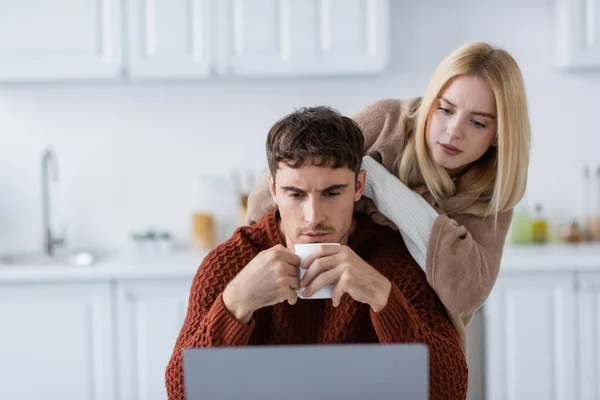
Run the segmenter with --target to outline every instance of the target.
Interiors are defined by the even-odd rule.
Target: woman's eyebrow
[[[476,115],[486,117],[494,120],[495,118],[495,116],[489,113],[477,111],[475,111],[471,112],[472,115]],[[452,106],[456,108],[456,105],[451,102],[445,98],[444,97],[440,97],[440,99]]]

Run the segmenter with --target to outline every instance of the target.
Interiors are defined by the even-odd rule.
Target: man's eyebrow
[[[343,189],[349,186],[348,184],[336,184],[328,187],[320,191],[323,192],[328,192],[340,189]],[[293,186],[282,186],[279,188],[285,191],[290,191],[295,192],[304,193],[305,191],[297,187]]]
[[[305,192],[301,189],[293,186],[282,186],[279,188],[286,191],[301,192]]]
[[[485,117],[489,118],[493,120],[495,119],[495,116],[489,113],[488,113],[476,111],[470,113],[473,115],[476,115]],[[439,98],[453,107],[456,107],[456,105],[449,101],[445,98],[441,96]]]
[[[345,188],[349,186],[348,184],[334,184],[336,185],[332,185],[322,190],[321,192],[327,192]]]

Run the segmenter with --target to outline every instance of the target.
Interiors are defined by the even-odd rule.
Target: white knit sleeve
[[[425,271],[427,249],[430,235],[438,214],[434,208],[430,205],[418,194],[414,192],[405,185],[396,177],[387,171],[385,167],[369,156],[364,156],[361,167],[366,170],[366,183],[363,195],[373,200],[379,212],[380,212],[397,226],[403,238],[410,253],[421,268]]]

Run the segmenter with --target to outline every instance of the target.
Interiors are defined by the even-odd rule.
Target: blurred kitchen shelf
[[[600,271],[600,243],[589,243],[573,244],[553,243],[551,244],[511,245],[505,246],[503,256],[501,263],[500,273],[504,272],[521,271],[576,271]]]

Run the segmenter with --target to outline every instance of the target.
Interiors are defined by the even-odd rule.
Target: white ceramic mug
[[[310,243],[306,244],[294,244],[294,251],[300,258],[302,262],[311,254],[315,251],[321,246],[339,246],[339,243]],[[332,285],[327,285],[316,291],[309,299],[330,299],[332,296],[332,291],[335,284],[330,284]],[[300,267],[300,279],[302,279],[307,269]],[[300,299],[306,299],[301,295],[305,288],[301,288],[297,290]]]

